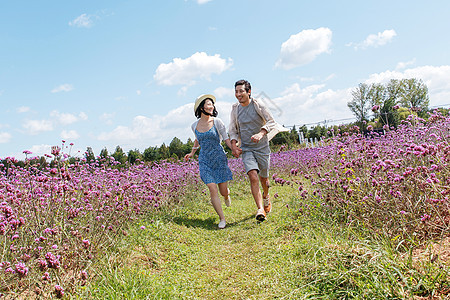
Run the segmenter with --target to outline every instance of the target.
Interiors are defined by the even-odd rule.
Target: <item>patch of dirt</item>
[[[445,268],[450,268],[450,237],[447,237],[438,242],[434,242],[424,247],[418,248],[413,250],[412,254],[413,264],[417,266],[423,263],[438,263],[440,267]],[[419,296],[414,297],[415,300],[429,300],[446,299],[450,299],[450,285],[440,289],[436,295],[423,297]]]
[[[432,262],[439,261],[444,265],[449,266],[450,256],[450,237],[447,237],[438,242],[431,243],[425,247],[418,248],[413,250],[412,254],[413,262],[423,262],[429,260]]]

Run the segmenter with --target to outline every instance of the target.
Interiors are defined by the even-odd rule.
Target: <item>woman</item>
[[[216,100],[214,96],[209,94],[199,96],[196,100],[194,107],[194,112],[198,120],[191,125],[196,138],[191,152],[185,155],[185,161],[193,157],[200,145],[200,152],[198,160],[201,180],[207,185],[209,190],[212,204],[220,219],[218,226],[220,230],[226,227],[226,223],[218,192],[223,196],[227,206],[231,205],[230,193],[228,186],[227,181],[232,180],[232,173],[228,166],[227,158],[224,150],[220,143],[223,139],[231,150],[231,144],[224,124],[222,120],[216,117],[218,113],[214,105]]]

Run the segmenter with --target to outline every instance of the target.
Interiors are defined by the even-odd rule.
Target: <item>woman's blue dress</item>
[[[214,125],[207,132],[200,132],[195,129],[195,133],[201,147],[198,161],[199,163],[200,177],[205,184],[216,183],[216,184],[232,180],[232,173],[228,166],[227,158],[224,150],[220,143],[220,137]]]

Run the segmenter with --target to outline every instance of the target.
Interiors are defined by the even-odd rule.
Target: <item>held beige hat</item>
[[[194,112],[196,111],[198,107],[202,102],[203,100],[207,99],[211,99],[214,105],[216,101],[216,97],[210,94],[204,94],[202,95],[201,95],[196,99],[194,107]]]

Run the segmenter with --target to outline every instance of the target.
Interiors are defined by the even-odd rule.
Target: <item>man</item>
[[[229,135],[231,142],[232,153],[235,157],[239,157],[242,153],[242,158],[246,172],[249,178],[252,195],[258,208],[256,219],[261,222],[266,219],[266,214],[270,212],[272,208],[269,195],[269,177],[270,151],[269,142],[271,138],[279,132],[289,130],[275,122],[272,115],[266,106],[260,101],[251,97],[251,84],[245,80],[240,80],[235,83],[235,93],[238,103],[233,104],[231,112],[229,131]],[[260,187],[260,182],[263,190],[263,194],[261,194]]]

